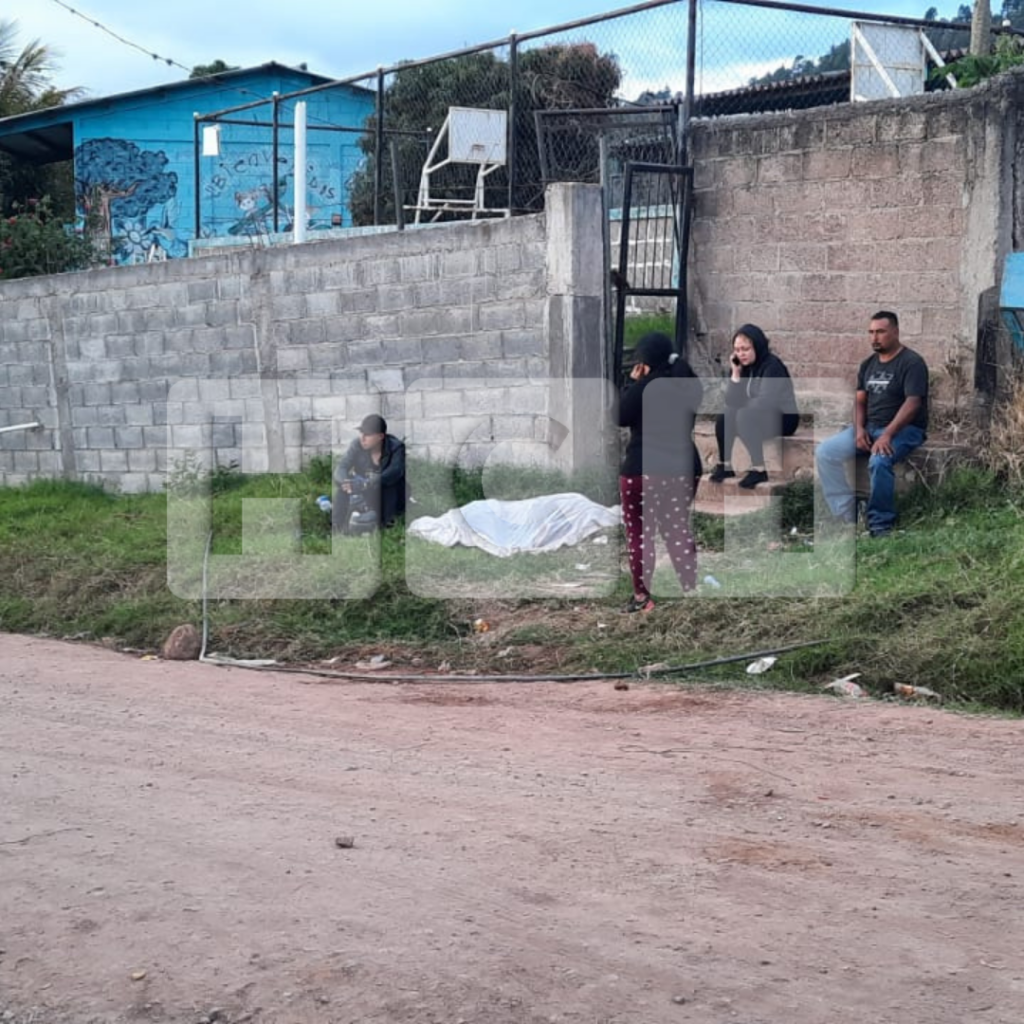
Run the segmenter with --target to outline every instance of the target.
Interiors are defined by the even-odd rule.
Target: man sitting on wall
[[[383,417],[373,414],[365,416],[358,428],[359,434],[339,461],[334,472],[336,486],[332,512],[333,532],[344,533],[370,532],[379,526],[390,527],[395,518],[404,514],[406,501],[405,450],[403,442],[387,432],[387,424]]]
[[[905,459],[925,440],[928,418],[928,369],[923,357],[900,343],[897,314],[881,310],[870,319],[869,333],[873,354],[859,366],[853,425],[819,445],[816,456],[817,469],[823,495],[834,515],[843,522],[854,523],[856,516],[854,491],[847,476],[847,465],[856,454],[867,454],[871,493],[867,503],[867,524],[872,537],[884,537],[891,533],[896,520],[894,465]]]

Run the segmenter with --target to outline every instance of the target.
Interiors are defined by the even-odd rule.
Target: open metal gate
[[[638,300],[644,297],[673,299],[675,315],[675,350],[685,357],[688,332],[687,293],[687,257],[689,242],[693,172],[691,167],[628,161],[624,166],[623,195],[617,243],[618,266],[610,272],[615,294],[612,350],[610,364],[614,383],[619,386],[624,382],[631,355],[624,350],[625,325],[628,313],[644,311]]]

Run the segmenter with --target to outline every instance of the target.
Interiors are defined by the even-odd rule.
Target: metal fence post
[[[273,224],[275,234],[279,232],[279,139],[279,93],[274,91],[271,98],[272,106],[272,165],[273,213]]]
[[[200,156],[200,121],[198,113],[194,117],[194,179],[195,199],[194,236],[197,241],[200,237],[201,223],[201,193]]]
[[[679,166],[686,166],[689,150],[689,131],[693,108],[693,96],[695,87],[697,0],[688,0],[688,17],[685,91],[681,111],[681,123],[679,127],[679,137],[677,141],[678,160]]]
[[[507,128],[507,173],[508,187],[507,206],[510,213],[514,210],[515,203],[516,165],[516,98],[518,74],[518,56],[517,33],[511,32],[509,39],[509,97],[509,106]]]
[[[374,173],[374,226],[379,226],[381,222],[381,215],[383,180],[384,138],[384,67],[378,67],[377,74],[377,82]]]

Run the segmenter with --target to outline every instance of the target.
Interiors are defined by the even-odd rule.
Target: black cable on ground
[[[385,683],[516,683],[539,682],[569,683],[574,682],[631,679],[640,680],[651,677],[692,671],[742,661],[749,661],[798,649],[825,644],[827,639],[796,643],[761,651],[725,656],[681,665],[640,667],[629,672],[609,673],[473,675],[463,674],[416,674],[406,675],[348,672],[322,669],[235,662],[229,659],[220,660],[215,656],[206,657],[206,663],[264,671],[316,676],[322,678],[351,681]]]

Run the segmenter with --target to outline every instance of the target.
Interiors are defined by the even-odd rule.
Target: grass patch
[[[212,529],[211,553],[228,567],[217,580],[237,586],[237,597],[212,596],[209,602],[210,651],[238,657],[271,657],[298,662],[385,652],[397,663],[430,672],[446,661],[456,672],[625,672],[654,663],[681,664],[815,640],[822,644],[784,655],[768,675],[751,679],[740,664],[701,672],[702,680],[813,691],[831,679],[857,671],[867,688],[881,695],[896,682],[929,686],[957,706],[1024,713],[1024,608],[1016,596],[1024,587],[1024,495],[1001,478],[977,469],[954,473],[941,488],[917,491],[902,502],[901,530],[885,541],[829,537],[814,530],[814,497],[809,485],[794,485],[775,509],[729,521],[697,515],[701,578],[713,574],[722,585],[681,596],[670,567],[660,564],[654,580],[658,609],[645,617],[618,614],[629,590],[620,531],[549,554],[496,559],[471,549],[441,549],[394,530],[369,538],[331,538],[328,518],[314,503],[330,486],[330,463],[322,460],[300,475],[246,477],[230,472],[177,481],[182,494],[196,493],[195,520],[188,522],[194,558]],[[90,485],[43,482],[0,490],[0,629],[109,640],[112,645],[152,652],[179,622],[201,623],[201,579],[195,565],[171,587],[168,582],[168,510],[182,495],[113,495]],[[429,466],[416,468],[416,513],[436,514],[474,499],[579,490],[606,504],[615,501],[613,482],[598,474],[574,479],[509,470],[489,476]],[[298,579],[337,587],[321,600],[261,596],[282,554],[297,566]],[[353,581],[368,588],[363,599],[350,599]]]

